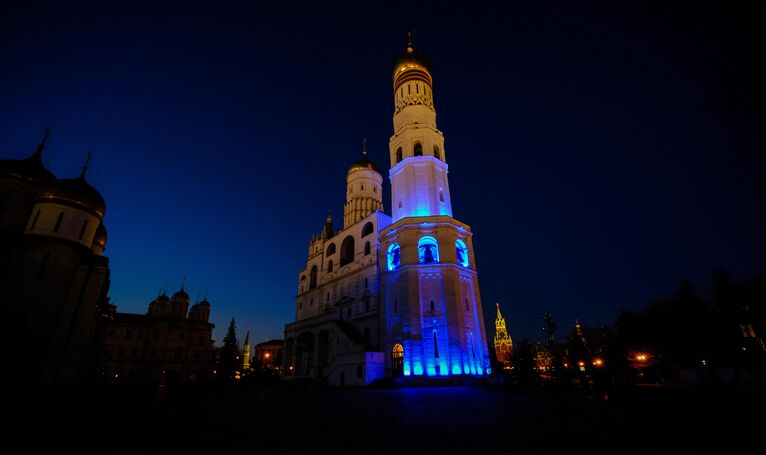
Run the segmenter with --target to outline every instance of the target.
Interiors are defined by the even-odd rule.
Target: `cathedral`
[[[403,57],[395,64],[393,75],[394,127],[389,143],[391,198],[391,215],[384,212],[382,196],[383,178],[379,167],[363,154],[362,159],[351,163],[347,172],[343,227],[336,233],[332,217],[328,216],[320,233],[313,236],[309,243],[306,267],[299,271],[294,322],[285,325],[283,377],[287,380],[312,380],[334,385],[364,385],[383,378],[481,376],[490,373],[489,358],[470,227],[453,217],[444,134],[437,129],[432,76],[426,60],[416,52],[410,39]]]
[[[4,320],[4,327],[0,334],[0,347],[3,359],[0,376],[5,383],[35,385],[72,384],[84,382],[95,375],[97,356],[103,341],[105,327],[114,310],[107,297],[110,273],[108,258],[102,255],[106,246],[107,234],[103,222],[106,209],[104,198],[86,181],[87,161],[79,177],[58,180],[43,164],[42,156],[50,130],[46,130],[45,136],[33,154],[25,159],[0,159],[0,307]]]
[[[206,297],[190,306],[190,298],[183,285],[170,298],[164,292],[151,301],[145,314],[136,314],[116,312],[108,327],[103,349],[100,354],[98,382],[110,384],[198,382],[212,379],[214,364],[214,349],[212,335],[214,325],[209,322],[211,306]]]

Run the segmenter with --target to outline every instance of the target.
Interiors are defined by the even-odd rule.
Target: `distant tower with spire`
[[[243,371],[249,371],[251,368],[250,362],[251,356],[250,348],[249,335],[250,330],[248,329],[244,343],[243,348]]]
[[[495,320],[496,331],[494,343],[495,347],[495,351],[498,362],[502,365],[504,369],[510,369],[513,351],[513,347],[512,340],[508,334],[505,322],[500,310],[500,304],[496,303],[497,310],[496,321]]]

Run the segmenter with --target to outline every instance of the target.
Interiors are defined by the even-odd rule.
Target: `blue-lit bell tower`
[[[391,376],[426,376],[483,375],[488,373],[489,358],[470,227],[453,218],[443,133],[436,128],[432,75],[425,60],[415,52],[410,39],[404,56],[396,63],[393,78],[394,104],[394,133],[389,142],[391,168],[389,174],[392,187],[392,224],[380,232],[381,291],[385,310],[381,321],[388,351],[386,366]]]

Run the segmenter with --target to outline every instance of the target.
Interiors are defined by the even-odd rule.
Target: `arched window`
[[[435,304],[433,300],[431,300],[430,303],[430,311],[433,312],[435,311]]]
[[[57,219],[54,229],[54,233],[58,233],[59,230],[63,220],[64,214],[63,212],[60,212]]]
[[[331,259],[328,263],[327,269],[328,273],[334,272],[333,271],[333,262]]]
[[[354,239],[352,236],[347,236],[343,241],[341,247],[340,256],[340,267],[350,263],[354,261],[355,248]]]
[[[318,271],[316,265],[312,267],[310,274],[310,280],[309,289],[313,289],[316,287],[317,283],[317,275]]]
[[[87,219],[83,221],[82,227],[79,236],[79,240],[82,240],[85,233],[86,229],[88,225],[88,221]]]
[[[400,265],[400,247],[398,243],[395,243],[390,245],[387,251],[387,266],[389,271],[396,270]]]
[[[444,203],[444,197],[443,192],[440,188],[439,192],[439,196],[440,202]]]
[[[434,145],[433,150],[433,156],[438,159],[441,160],[440,150],[438,145]]]
[[[364,250],[364,255],[366,256],[370,254],[371,250],[371,246],[369,241],[365,243]]]
[[[456,251],[457,263],[464,267],[469,267],[469,258],[468,249],[466,245],[462,240],[458,239],[456,242]]]
[[[37,210],[36,214],[30,227],[30,230],[34,230],[35,226],[40,215],[41,210]]]
[[[361,233],[361,238],[365,237],[373,232],[374,228],[373,223],[371,222],[367,222],[364,226]]]
[[[328,247],[326,251],[326,255],[329,256],[335,254],[336,250],[336,245],[333,243],[331,243]]]
[[[396,151],[396,163],[397,163],[401,162],[403,158],[403,154],[402,149],[400,146]]]
[[[438,263],[439,261],[438,243],[433,237],[427,236],[420,239],[418,243],[418,247],[419,261],[422,264],[434,263]]]
[[[415,143],[414,148],[414,156],[423,156],[423,151],[422,144],[418,143]]]
[[[438,344],[437,337],[437,332],[435,328],[433,331],[433,344],[434,354],[434,358],[438,358],[439,356]]]
[[[392,377],[399,377],[403,374],[404,358],[404,349],[401,344],[397,343],[392,347],[391,356],[391,361]]]

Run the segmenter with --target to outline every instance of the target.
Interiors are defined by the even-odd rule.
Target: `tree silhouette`
[[[223,341],[223,346],[220,351],[219,361],[218,376],[222,381],[227,381],[233,379],[238,366],[238,360],[237,360],[239,351],[237,338],[236,335],[236,325],[233,317]]]

